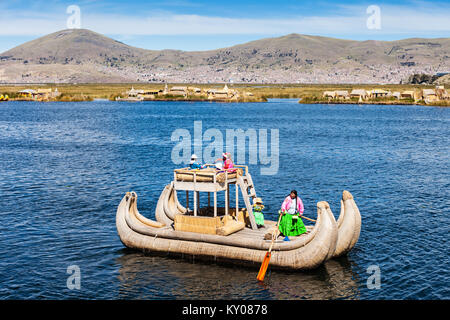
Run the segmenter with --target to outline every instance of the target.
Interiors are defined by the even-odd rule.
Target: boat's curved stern
[[[345,190],[342,197],[341,204],[341,212],[337,222],[338,228],[338,237],[335,251],[332,257],[338,257],[346,254],[353,249],[357,242],[359,238],[361,227],[361,216],[358,208],[351,193]]]

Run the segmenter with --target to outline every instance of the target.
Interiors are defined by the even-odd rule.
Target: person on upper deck
[[[231,154],[229,153],[223,153],[221,158],[216,159],[216,163],[218,161],[223,161],[223,165],[222,169],[225,170],[232,171],[234,170],[227,170],[229,169],[233,169],[234,167],[234,166],[233,162],[231,158]]]
[[[279,226],[280,232],[285,236],[297,236],[307,232],[306,228],[300,216],[304,213],[304,206],[302,200],[298,196],[297,190],[292,190],[282,203],[281,209],[279,212],[282,216]]]
[[[190,168],[193,169],[204,169],[205,167],[205,166],[200,164],[200,163],[197,162],[198,157],[194,154],[191,157],[190,164]]]

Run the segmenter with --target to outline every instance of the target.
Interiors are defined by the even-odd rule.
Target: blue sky
[[[331,1],[327,0],[305,1],[280,0],[276,1],[257,0],[200,1],[194,0],[145,1],[93,0],[68,1],[58,0],[0,0],[0,53],[22,43],[50,33],[67,28],[67,21],[70,15],[66,12],[69,5],[77,5],[81,10],[80,23],[81,27],[101,33],[131,45],[148,49],[156,49],[206,50],[230,46],[262,38],[279,36],[291,33],[297,33],[360,40],[393,40],[414,37],[450,37],[450,2],[396,0],[398,1]],[[374,11],[366,9],[373,4],[380,10],[377,28],[368,28],[368,20],[374,18]]]

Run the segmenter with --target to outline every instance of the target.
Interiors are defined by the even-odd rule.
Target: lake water
[[[7,299],[262,299],[450,299],[449,272],[450,109],[418,106],[332,105],[303,105],[294,100],[272,100],[267,103],[247,103],[237,104],[170,102],[119,103],[100,101],[83,103],[0,102],[0,189],[2,200],[0,215],[0,299]],[[262,286],[255,279],[258,270],[146,255],[124,248],[116,232],[115,221],[116,208],[125,192],[135,190],[139,196],[138,206],[142,214],[152,218],[158,198],[165,185],[171,181],[174,165],[170,155],[175,144],[170,138],[173,130],[185,128],[193,133],[194,122],[201,120],[204,130],[215,128],[226,134],[226,129],[279,129],[279,172],[274,175],[261,175],[259,165],[250,166],[258,194],[266,204],[266,217],[274,219],[282,200],[291,189],[296,188],[305,205],[305,215],[315,219],[317,201],[328,201],[335,216],[339,215],[339,202],[344,189],[351,191],[362,214],[362,229],[359,241],[348,257],[330,261],[316,270],[308,272],[269,271]],[[81,273],[81,290],[67,289],[67,267],[78,265]],[[368,289],[367,281],[371,274],[366,271],[372,265],[379,266],[381,274],[381,289]]]

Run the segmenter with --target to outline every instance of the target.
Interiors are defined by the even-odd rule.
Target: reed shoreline
[[[383,100],[365,100],[361,102],[350,99],[329,101],[323,97],[323,91],[342,90],[365,89],[363,90],[380,89],[395,91],[433,89],[434,85],[390,84],[386,85],[356,84],[301,84],[228,84],[229,87],[243,93],[244,91],[252,96],[241,95],[238,99],[217,99],[211,100],[204,97],[194,96],[158,96],[153,99],[144,99],[148,101],[178,101],[201,102],[228,102],[232,103],[253,102],[265,102],[269,99],[282,98],[299,99],[300,104],[364,104],[387,105],[407,105],[450,106],[450,99],[427,104],[423,101],[412,101],[407,99]],[[120,96],[124,96],[125,92],[133,88],[140,89],[163,90],[165,83],[154,84],[144,83],[132,83],[128,84],[11,84],[0,84],[0,94],[8,95],[10,101],[40,101],[33,99],[25,99],[19,96],[18,92],[25,89],[51,88],[56,89],[62,94],[56,98],[45,100],[45,102],[73,102],[92,101],[98,99],[105,99],[113,101]],[[193,86],[203,89],[210,88],[219,89],[225,84],[184,84],[171,84],[171,85]]]

